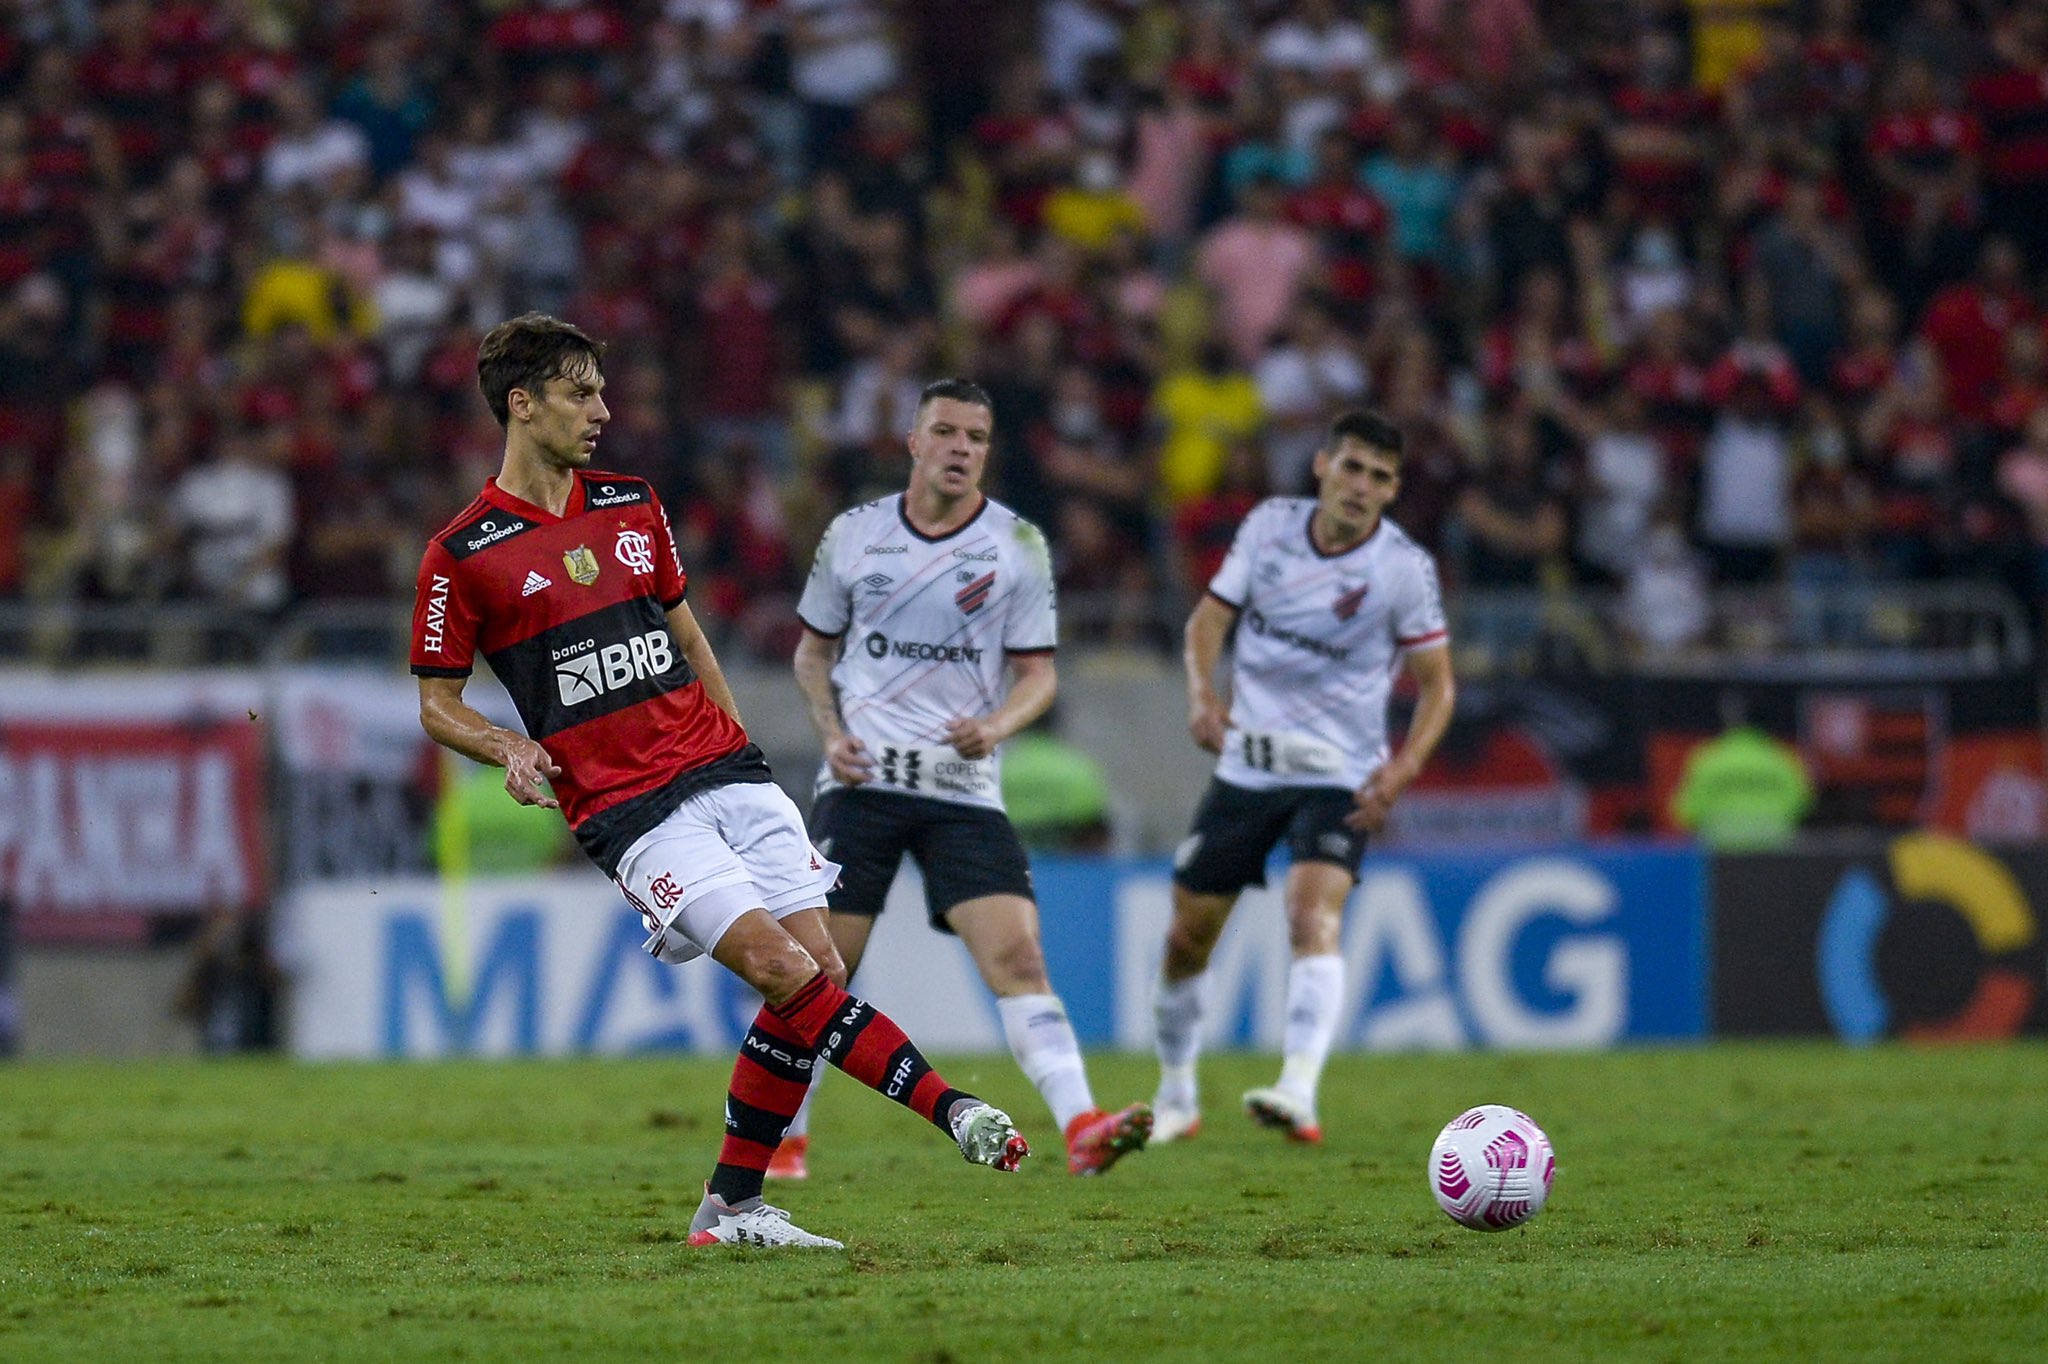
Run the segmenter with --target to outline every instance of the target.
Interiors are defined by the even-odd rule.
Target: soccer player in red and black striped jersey
[[[763,1173],[819,1062],[831,1063],[949,1132],[968,1160],[1012,1171],[1029,1149],[1005,1113],[945,1083],[890,1018],[843,990],[844,968],[826,927],[824,904],[839,870],[810,844],[795,804],[775,786],[690,607],[666,514],[646,481],[589,469],[604,421],[602,346],[572,325],[532,312],[495,327],[479,348],[478,384],[507,435],[502,468],[471,505],[429,541],[418,578],[411,655],[426,733],[455,752],[507,769],[506,790],[517,802],[561,809],[585,851],[618,885],[649,925],[648,952],[672,963],[707,954],[749,983],[766,1001],[741,1046],[726,1103],[726,1139],[691,1228],[690,1242],[839,1248],[840,1243],[802,1231],[762,1200]],[[480,651],[511,695],[527,733],[497,727],[461,698]]]

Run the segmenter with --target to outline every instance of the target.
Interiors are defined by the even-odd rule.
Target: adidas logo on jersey
[[[521,597],[528,597],[553,585],[551,580],[545,577],[536,571],[530,570],[522,588]]]

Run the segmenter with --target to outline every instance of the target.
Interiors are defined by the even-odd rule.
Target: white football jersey
[[[910,526],[900,493],[850,509],[833,520],[820,545],[797,610],[806,627],[844,641],[831,675],[846,730],[864,741],[876,766],[875,787],[1001,810],[999,755],[966,761],[943,738],[956,719],[985,715],[1001,705],[1008,689],[1007,655],[1054,651],[1057,627],[1049,549],[1039,529],[1004,505],[985,498],[981,510],[960,529],[939,538],[927,537]],[[819,791],[838,785],[827,765],[820,765]]]
[[[1388,756],[1387,707],[1404,650],[1448,645],[1448,636],[1436,568],[1429,553],[1384,515],[1370,537],[1347,551],[1327,556],[1314,546],[1308,529],[1317,502],[1305,497],[1277,497],[1263,501],[1246,517],[1208,591],[1239,611],[1232,664],[1229,728],[1217,769],[1218,778],[1241,787],[1319,786],[1357,788]]]

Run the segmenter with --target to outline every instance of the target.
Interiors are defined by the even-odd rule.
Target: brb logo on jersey
[[[598,648],[594,640],[587,640],[552,651],[560,701],[565,706],[574,706],[629,685],[638,680],[667,673],[675,661],[669,631],[664,627]]]
[[[627,567],[634,575],[652,574],[654,566],[650,538],[643,533],[635,530],[621,530],[618,535],[615,546],[615,555],[620,563]]]

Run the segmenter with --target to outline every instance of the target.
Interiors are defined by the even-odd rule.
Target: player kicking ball
[[[1201,1123],[1196,1078],[1207,964],[1243,888],[1263,883],[1268,855],[1284,843],[1292,858],[1282,891],[1293,958],[1288,975],[1283,1069],[1277,1084],[1244,1094],[1247,1115],[1299,1142],[1321,1142],[1316,1093],[1344,1002],[1341,920],[1367,843],[1444,735],[1453,713],[1455,690],[1439,584],[1431,556],[1384,514],[1399,490],[1403,442],[1399,428],[1372,412],[1338,416],[1313,464],[1318,496],[1267,498],[1246,517],[1223,564],[1186,624],[1184,656],[1192,737],[1220,760],[1175,861],[1172,918],[1155,996],[1156,1044],[1161,1066],[1153,1141],[1195,1136]],[[1404,663],[1420,687],[1406,742],[1390,757],[1385,719],[1395,674]],[[1228,707],[1214,688],[1218,660],[1235,626]]]
[[[1004,1112],[946,1083],[889,1017],[842,989],[846,974],[825,923],[824,900],[840,869],[810,844],[795,806],[774,784],[707,641],[684,600],[685,580],[665,512],[646,481],[589,469],[608,412],[603,400],[602,347],[572,325],[529,313],[493,328],[479,348],[479,387],[507,435],[501,471],[427,546],[419,575],[411,647],[424,728],[434,740],[477,761],[505,767],[507,792],[520,803],[561,809],[586,854],[614,880],[648,924],[647,952],[671,964],[707,955],[745,980],[765,1000],[740,1047],[726,1099],[724,1145],[690,1227],[689,1243],[842,1249],[840,1242],[804,1231],[762,1198],[764,1172],[816,1069],[829,1062],[945,1131],[968,1161],[1014,1172],[1029,1148]],[[461,698],[479,652],[511,695],[527,733],[496,727]]]
[[[796,677],[825,750],[810,832],[820,848],[844,865],[842,884],[831,893],[829,929],[849,973],[858,967],[892,881],[907,853],[923,872],[930,923],[962,940],[994,995],[1008,1045],[1063,1129],[1072,1173],[1098,1175],[1146,1144],[1152,1116],[1143,1103],[1107,1113],[1095,1105],[1074,1030],[1046,972],[1027,856],[1001,802],[998,745],[1040,716],[1055,698],[1055,602],[1048,547],[1037,528],[980,490],[994,424],[989,396],[977,385],[956,379],[933,382],[922,393],[907,440],[911,462],[906,491],[843,512],[826,531],[798,608],[805,630],[794,659]],[[807,1173],[807,1108],[786,1137],[770,1175],[798,1178]]]

